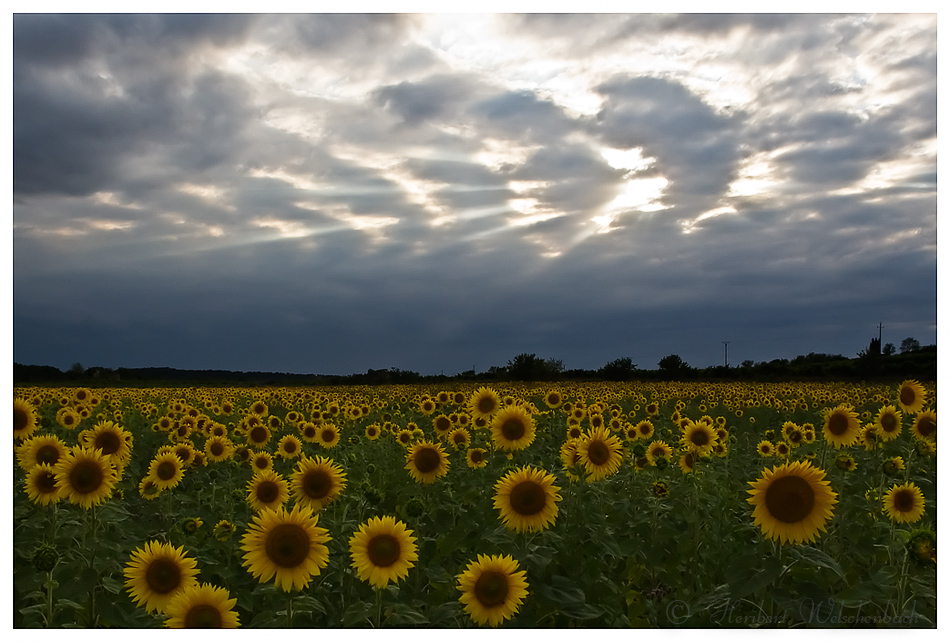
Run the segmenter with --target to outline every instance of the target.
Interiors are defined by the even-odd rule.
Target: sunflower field
[[[466,627],[726,627],[936,627],[936,400],[934,383],[907,381],[892,384],[636,382],[429,386],[105,388],[14,388],[14,497],[13,510],[14,626],[28,628],[250,627],[255,628]]]

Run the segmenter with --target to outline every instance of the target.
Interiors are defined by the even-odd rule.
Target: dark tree
[[[658,365],[659,369],[665,373],[676,373],[688,370],[690,367],[679,355],[671,354],[660,359],[657,365]]]
[[[608,363],[599,369],[598,374],[603,378],[612,381],[625,381],[630,380],[634,377],[637,365],[633,363],[631,358],[627,357],[622,357]]]
[[[893,343],[886,343],[882,349],[882,354],[886,356],[890,356],[895,354],[896,348]]]
[[[901,342],[899,350],[901,354],[918,351],[921,349],[921,345],[918,340],[911,337],[907,337]]]
[[[522,353],[510,360],[507,365],[508,375],[512,380],[523,381],[541,381],[554,379],[564,369],[563,364],[560,360],[550,359],[541,359],[535,354]]]

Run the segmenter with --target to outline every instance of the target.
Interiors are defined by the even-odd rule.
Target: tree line
[[[534,353],[521,353],[509,360],[505,366],[493,366],[482,372],[470,370],[451,375],[423,375],[417,372],[395,368],[368,370],[364,373],[345,375],[300,374],[277,372],[178,369],[165,367],[125,368],[84,367],[78,362],[65,372],[50,366],[14,364],[13,379],[15,384],[103,385],[146,386],[158,383],[172,383],[181,385],[371,385],[430,383],[445,381],[491,382],[496,381],[538,381],[731,380],[767,381],[796,380],[887,380],[911,378],[923,381],[935,381],[937,374],[937,351],[935,345],[922,346],[913,338],[903,340],[899,352],[891,343],[882,347],[877,339],[855,357],[818,353],[764,362],[744,361],[737,366],[725,365],[694,369],[677,354],[670,354],[660,359],[653,369],[642,369],[629,357],[616,358],[597,369],[566,369],[562,360],[540,357]]]

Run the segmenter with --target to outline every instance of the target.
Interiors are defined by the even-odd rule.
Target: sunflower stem
[[[287,607],[286,611],[287,619],[287,628],[293,628],[293,604],[294,596],[293,592],[288,592]]]
[[[377,588],[375,589],[376,597],[376,611],[375,628],[377,629],[381,628],[382,602],[382,589]]]
[[[47,628],[51,628],[54,614],[53,603],[53,569],[51,569],[47,572],[46,589],[46,614],[45,619]]]

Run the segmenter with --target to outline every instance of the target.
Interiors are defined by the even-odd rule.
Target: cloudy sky
[[[341,374],[391,367],[431,374],[489,369],[525,352],[562,360],[566,368],[596,368],[625,355],[647,370],[673,352],[695,367],[722,364],[726,340],[731,365],[820,352],[855,356],[882,327],[884,342],[936,343],[937,292],[937,18],[935,14],[441,15],[80,15],[20,14],[13,16],[13,359],[26,365],[199,368]]]

